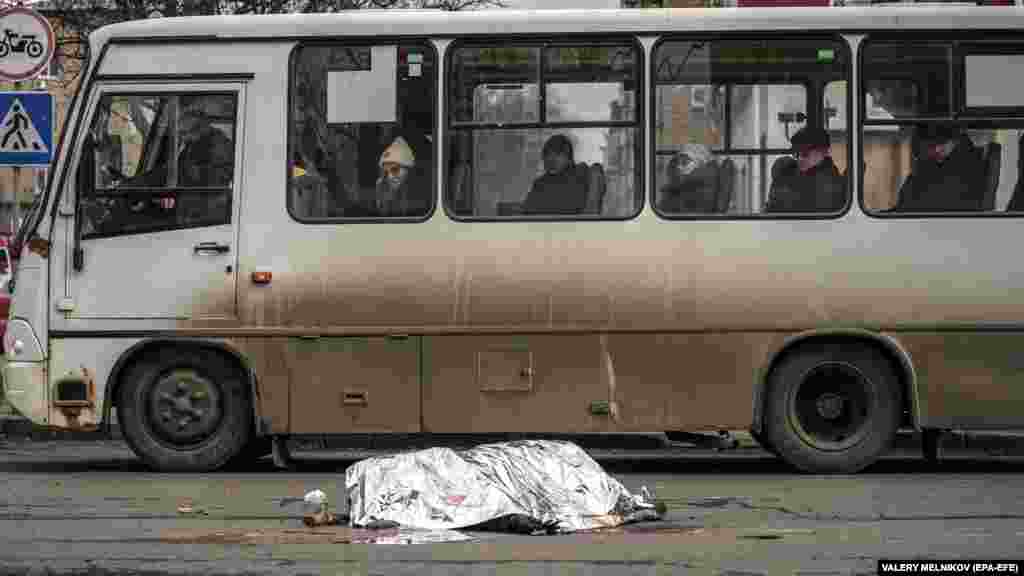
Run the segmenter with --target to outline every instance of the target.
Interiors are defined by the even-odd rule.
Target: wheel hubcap
[[[816,403],[817,411],[820,417],[829,420],[836,420],[841,416],[844,408],[844,398],[838,394],[832,393],[825,393],[817,398]]]
[[[218,387],[211,381],[192,369],[176,369],[160,377],[154,386],[150,400],[150,420],[156,433],[166,440],[175,444],[189,444],[203,440],[215,431],[221,420],[220,400]]]
[[[790,421],[798,435],[807,444],[817,449],[828,451],[839,451],[847,449],[859,443],[870,429],[873,388],[866,376],[855,367],[846,363],[832,362],[819,365],[807,372],[792,394],[788,403]]]

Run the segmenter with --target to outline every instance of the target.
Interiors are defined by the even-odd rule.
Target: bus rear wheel
[[[252,413],[243,371],[223,355],[210,349],[190,346],[167,346],[154,350],[138,360],[130,367],[119,391],[118,414],[125,441],[148,467],[161,471],[208,471],[220,468],[237,456],[249,443],[252,433]]]
[[[889,360],[876,349],[859,343],[833,343],[805,346],[787,355],[772,372],[766,406],[765,434],[767,441],[783,459],[800,470],[815,473],[854,473],[873,463],[889,448],[897,430],[901,411],[901,396],[898,379]]]

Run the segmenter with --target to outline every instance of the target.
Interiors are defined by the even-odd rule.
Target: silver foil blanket
[[[504,525],[541,527],[548,532],[569,532],[615,526],[636,521],[659,519],[646,488],[641,495],[630,494],[621,483],[609,475],[577,445],[563,441],[525,440],[482,445],[465,451],[436,448],[359,461],[347,469],[345,482],[351,525],[359,527],[395,523],[407,527],[433,530],[466,528],[499,529]]]

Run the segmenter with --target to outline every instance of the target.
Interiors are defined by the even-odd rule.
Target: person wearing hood
[[[846,202],[846,179],[838,170],[831,157],[831,145],[829,135],[824,129],[807,126],[792,136],[791,141],[796,157],[796,170],[782,174],[777,181],[773,182],[769,200],[765,208],[765,212],[780,213],[803,213],[807,212],[822,213],[837,212],[843,209]]]
[[[660,190],[658,205],[660,211],[670,214],[699,214],[714,213],[719,192],[719,176],[718,167],[707,147],[700,144],[689,143],[682,146],[682,150],[671,158],[666,169],[667,182]]]
[[[429,210],[429,198],[421,178],[418,177],[416,158],[412,149],[404,138],[399,135],[383,152],[379,161],[381,175],[376,182],[374,197],[363,204],[370,216],[387,217],[409,217],[424,216]]]
[[[968,136],[952,125],[928,125],[917,130],[922,153],[916,157],[910,174],[901,186],[897,202],[891,211],[901,212],[977,211],[982,209],[985,174],[985,161],[982,149],[975,146]]]

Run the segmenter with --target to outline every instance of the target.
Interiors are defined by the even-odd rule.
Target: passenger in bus
[[[796,171],[784,171],[776,177],[772,184],[769,199],[764,212],[835,212],[841,210],[846,202],[846,180],[835,165],[831,157],[831,145],[829,135],[824,129],[807,126],[792,136],[791,141],[796,157]]]
[[[545,173],[534,181],[522,208],[523,214],[577,214],[582,213],[586,204],[589,172],[585,164],[575,164],[572,143],[565,135],[557,134],[550,137],[543,146],[542,153]]]
[[[910,174],[901,186],[897,203],[891,211],[901,212],[912,211],[973,211],[982,209],[985,183],[986,167],[982,149],[975,146],[968,136],[955,127],[947,125],[930,125],[918,129],[921,150],[914,162]]]
[[[229,187],[232,179],[234,147],[230,139],[220,130],[213,126],[212,121],[203,105],[204,96],[181,96],[180,103],[182,111],[179,122],[179,149],[177,171],[177,187]],[[168,136],[162,143],[159,159],[151,170],[120,182],[122,187],[159,187],[170,186],[167,147],[170,141]]]
[[[665,213],[712,213],[716,211],[716,203],[719,190],[719,170],[709,149],[701,144],[690,143],[683,145],[682,150],[671,158],[666,169],[667,183],[661,188],[658,209]]]
[[[323,218],[337,215],[337,203],[334,195],[330,194],[327,178],[322,175],[317,167],[324,165],[324,152],[318,148],[313,152],[315,160],[308,160],[300,151],[296,151],[291,168],[290,192],[291,196],[291,207],[294,215],[300,218]]]
[[[386,217],[423,216],[429,211],[428,184],[422,180],[422,172],[416,170],[416,156],[404,137],[398,136],[383,152],[378,163],[382,172],[376,183],[373,198],[363,203],[370,216]]]
[[[181,140],[183,147],[179,157],[179,185],[189,187],[227,187],[232,185],[234,146],[230,138],[212,124],[212,120],[204,106],[204,100],[209,101],[207,96],[181,96],[181,104],[183,111],[180,124]]]

